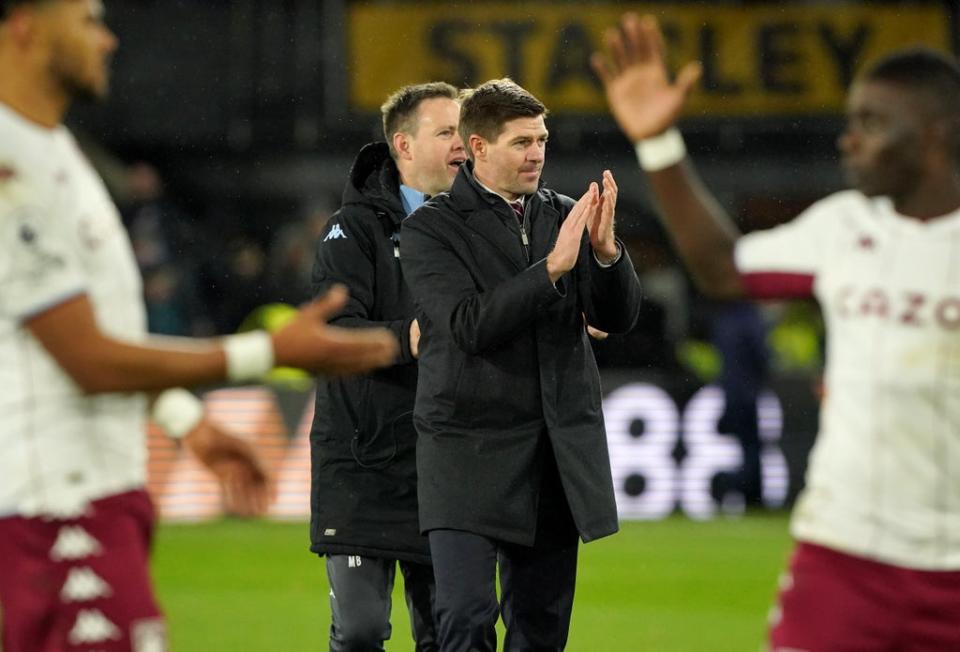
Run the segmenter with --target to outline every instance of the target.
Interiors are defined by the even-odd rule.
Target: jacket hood
[[[390,154],[388,145],[384,142],[376,142],[365,145],[358,154],[351,168],[348,182],[345,187],[342,198],[342,205],[360,204],[369,206],[376,210],[385,211],[399,220],[405,213],[400,199],[399,174],[395,163]]]

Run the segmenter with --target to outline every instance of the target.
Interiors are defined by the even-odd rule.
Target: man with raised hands
[[[537,98],[509,79],[488,81],[463,95],[459,128],[468,156],[449,192],[434,197],[403,222],[400,251],[404,274],[416,303],[421,331],[419,373],[415,410],[420,528],[428,534],[436,582],[436,609],[441,649],[447,652],[496,650],[495,623],[502,612],[506,650],[560,650],[566,644],[574,596],[579,540],[590,541],[614,533],[618,527],[597,371],[586,323],[607,332],[628,332],[640,309],[640,285],[628,255],[613,231],[618,186],[609,171],[577,201],[546,188],[541,183],[547,145],[546,108]],[[503,592],[500,606],[496,599],[497,568]]]

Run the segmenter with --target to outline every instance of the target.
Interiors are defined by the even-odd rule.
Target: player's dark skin
[[[925,221],[954,211],[960,204],[960,177],[954,152],[957,139],[957,125],[946,113],[941,101],[899,84],[874,80],[860,80],[853,85],[848,96],[847,127],[837,141],[848,183],[868,196],[889,196],[900,214]]]

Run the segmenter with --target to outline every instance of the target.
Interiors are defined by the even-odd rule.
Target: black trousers
[[[536,540],[532,547],[504,542],[468,532],[453,530],[435,530],[428,532],[436,582],[436,615],[441,651],[446,652],[496,652],[495,626],[498,614],[502,614],[506,631],[503,650],[508,651],[563,651],[567,641],[574,597],[579,539],[551,454],[544,468],[538,512]],[[496,573],[499,564],[502,597],[498,606],[496,591]]]
[[[396,568],[399,563],[404,580],[405,597],[410,617],[411,629],[417,652],[433,652],[439,650],[433,616],[435,595],[435,585],[431,565],[363,556],[343,555],[327,555],[326,566],[330,589],[331,617],[330,652],[382,652],[392,632],[390,621],[393,588]]]

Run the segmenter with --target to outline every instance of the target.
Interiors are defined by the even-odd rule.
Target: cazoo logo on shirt
[[[879,287],[863,288],[844,286],[836,292],[834,302],[838,317],[846,319],[864,318],[876,318],[893,321],[909,327],[924,327],[934,322],[944,330],[955,330],[960,328],[960,296],[933,297],[924,292],[911,290],[891,291]]]

